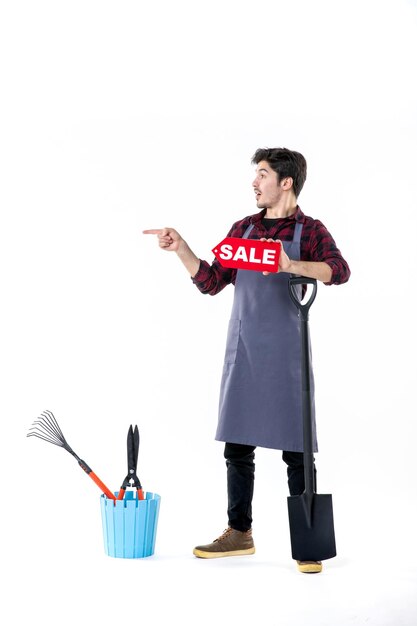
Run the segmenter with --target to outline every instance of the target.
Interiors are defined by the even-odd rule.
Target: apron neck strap
[[[242,237],[244,239],[248,238],[249,236],[249,235],[254,227],[254,224],[250,224],[244,233]]]
[[[301,222],[296,222],[293,239],[293,244],[300,245],[301,239],[301,235],[303,227],[303,223]]]

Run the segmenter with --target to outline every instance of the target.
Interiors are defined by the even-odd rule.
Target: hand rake
[[[79,458],[77,454],[72,449],[67,442],[52,412],[48,411],[44,411],[38,419],[34,422],[27,435],[28,436],[34,436],[53,444],[63,448],[72,455],[74,456],[80,466],[98,486],[107,497],[114,500],[116,499],[114,495],[83,460]]]

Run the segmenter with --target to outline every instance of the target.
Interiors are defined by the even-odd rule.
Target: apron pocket
[[[240,326],[241,322],[237,319],[231,319],[229,322],[228,329],[224,364],[233,364],[236,362],[237,350],[239,341],[240,331]]]

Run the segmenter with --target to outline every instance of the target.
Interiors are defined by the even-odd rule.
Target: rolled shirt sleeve
[[[192,281],[202,294],[216,295],[229,284],[235,284],[237,270],[223,267],[216,258],[211,265],[206,261],[200,259],[200,266],[198,272],[192,279]],[[243,233],[247,226],[249,217],[233,224],[226,236],[229,237],[242,237]]]
[[[351,273],[350,269],[337,246],[332,236],[323,223],[318,220],[314,220],[314,225],[311,230],[309,244],[309,252],[308,257],[304,260],[310,260],[316,262],[324,262],[328,264],[332,271],[332,276],[330,281],[325,283],[327,285],[338,285],[348,282]]]
[[[192,278],[192,282],[196,285],[200,292],[204,294],[215,295],[230,283],[234,284],[236,275],[236,270],[222,267],[216,258],[210,266],[205,260],[200,260],[200,266],[196,275]]]

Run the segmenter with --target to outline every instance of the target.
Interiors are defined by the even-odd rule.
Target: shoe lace
[[[232,533],[233,529],[231,527],[227,527],[229,528],[225,529],[221,536],[217,537],[219,538],[214,539],[214,542],[218,542],[226,538]]]
[[[227,538],[233,531],[233,528],[229,527],[226,529],[225,529],[221,536],[220,536],[213,541],[214,542],[218,542],[222,540]],[[252,536],[252,529],[251,529],[247,531],[246,532],[245,534]]]

